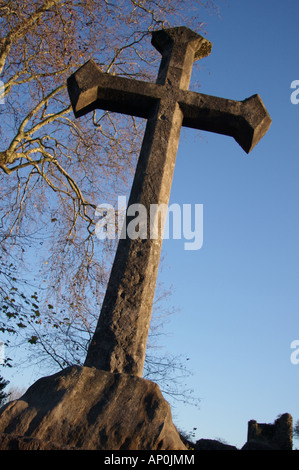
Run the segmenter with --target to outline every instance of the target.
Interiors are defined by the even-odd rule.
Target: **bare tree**
[[[0,223],[0,299],[1,311],[0,332],[14,334],[23,345],[39,347],[39,354],[44,353],[60,367],[82,361],[97,319],[115,248],[115,241],[99,242],[95,236],[95,210],[98,204],[104,202],[116,204],[117,195],[127,195],[130,187],[144,126],[144,121],[97,110],[90,119],[74,120],[66,89],[66,78],[89,58],[94,58],[105,72],[149,81],[156,75],[158,55],[147,38],[152,30],[177,24],[186,24],[198,30],[203,26],[199,19],[201,8],[215,8],[213,1],[157,0],[121,0],[114,2],[107,0],[0,0],[0,21],[1,29],[0,52],[0,98],[5,102],[0,107],[1,124],[0,169],[1,206]]]

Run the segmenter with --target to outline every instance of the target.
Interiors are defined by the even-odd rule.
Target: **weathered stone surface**
[[[11,434],[0,433],[0,450],[56,450],[54,451],[61,450],[73,450],[73,448],[69,447],[62,446],[56,443],[47,441],[43,441],[39,439],[30,437],[19,436]]]
[[[269,451],[277,450],[277,448],[272,446],[269,444],[268,443],[256,440],[251,440],[247,442],[246,442],[242,448],[241,447],[242,452],[243,450],[246,451],[264,451],[271,450]]]
[[[274,421],[276,422],[270,424],[266,423],[258,423],[254,420],[248,421],[248,429],[247,442],[244,447],[247,449],[252,449],[255,447],[263,446],[279,450],[292,450],[293,428],[293,423],[292,416],[288,413],[284,413]]]
[[[196,442],[196,443],[194,447],[194,450],[208,450],[212,451],[219,450],[238,450],[236,447],[228,444],[223,443],[219,441],[210,439],[201,439]]]
[[[0,411],[0,442],[3,449],[51,449],[66,448],[96,450],[186,450],[172,421],[170,406],[163,397],[157,384],[138,377],[121,374],[114,374],[93,368],[74,366],[48,377],[44,377],[33,384],[21,398],[5,405]]]

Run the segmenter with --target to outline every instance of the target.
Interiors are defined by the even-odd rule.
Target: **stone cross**
[[[180,133],[182,126],[214,132],[233,137],[248,154],[268,130],[271,120],[259,96],[255,95],[243,101],[234,101],[188,91],[193,62],[210,54],[212,44],[207,40],[184,26],[152,32],[152,44],[161,53],[162,58],[156,83],[151,83],[105,74],[91,59],[68,79],[68,89],[75,116],[80,117],[97,108],[131,115],[147,119],[147,124],[128,204],[128,208],[133,204],[142,204],[150,215],[150,206],[164,204],[168,205]],[[94,367],[115,373],[125,373],[142,376],[149,328],[163,236],[142,238],[127,237],[120,239],[97,326],[88,350],[85,366]],[[130,218],[127,214],[125,225],[129,223]]]

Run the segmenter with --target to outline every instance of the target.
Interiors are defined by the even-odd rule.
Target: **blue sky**
[[[298,142],[299,106],[291,103],[291,82],[299,78],[297,45],[299,40],[298,27],[299,3],[295,0],[280,1],[276,0],[228,0],[220,3],[220,17],[204,14],[202,20],[207,22],[207,38],[214,44],[211,55],[201,61],[199,70],[195,68],[190,89],[211,95],[240,100],[259,93],[273,121],[269,131],[248,156],[232,138],[193,130],[183,130],[177,158],[170,203],[203,204],[203,247],[197,251],[184,251],[183,241],[164,240],[163,251],[166,262],[159,278],[174,285],[172,303],[181,310],[168,323],[165,346],[169,352],[189,357],[188,367],[193,373],[187,383],[201,399],[200,409],[178,404],[173,409],[174,420],[179,427],[188,431],[197,426],[196,438],[221,438],[238,448],[246,442],[248,421],[253,418],[259,422],[273,422],[280,413],[290,412],[295,420],[299,419],[298,391],[299,387],[299,366],[291,363],[291,341],[299,339],[298,304]]]
[[[240,448],[246,441],[248,420],[255,419],[260,422],[273,422],[279,413],[290,412],[295,420],[299,419],[298,391],[299,387],[299,366],[291,363],[291,342],[299,338],[298,311],[298,173],[299,169],[297,143],[299,120],[299,106],[291,103],[291,82],[299,79],[297,46],[299,42],[298,24],[299,6],[298,0],[224,0],[219,3],[221,17],[203,12],[202,20],[207,23],[207,37],[213,44],[212,54],[195,67],[190,90],[231,99],[242,100],[258,92],[273,120],[270,130],[249,156],[232,138],[188,129],[182,131],[171,195],[170,203],[187,204],[203,204],[203,247],[197,251],[184,251],[184,240],[163,240],[163,254],[166,260],[158,277],[175,288],[171,301],[179,310],[165,327],[167,334],[163,339],[167,351],[188,358],[187,367],[193,374],[187,381],[188,385],[201,400],[200,409],[171,402],[175,425],[188,432],[197,427],[196,438],[220,438]],[[24,371],[17,379],[29,385],[36,379],[35,372]]]

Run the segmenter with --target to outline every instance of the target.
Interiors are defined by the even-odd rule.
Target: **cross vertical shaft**
[[[130,239],[127,235],[126,239],[120,239],[97,327],[86,357],[85,365],[115,372],[123,372],[142,376],[146,347],[159,264],[162,242],[162,235],[155,239]],[[168,205],[180,134],[183,118],[183,114],[178,103],[166,94],[166,98],[157,100],[152,107],[148,120],[129,200],[128,207],[137,203],[144,205],[149,217],[151,204],[164,204]],[[170,92],[173,87],[188,90],[195,54],[202,44],[208,45],[207,41],[192,32],[193,43],[186,34],[174,34],[174,40],[158,32],[153,41],[162,54],[162,59],[156,83],[166,86]],[[147,227],[151,224],[148,218]],[[127,217],[127,224],[131,220]]]
[[[85,365],[115,372],[124,372],[140,376],[142,373],[155,289],[162,243],[161,235],[156,239],[131,239],[128,235],[125,239],[120,239],[97,327],[87,355]],[[162,126],[158,117],[163,109],[159,104],[153,116],[148,122],[128,204],[128,207],[137,203],[143,205],[149,217],[151,204],[168,204],[171,184],[174,169],[180,129],[182,122],[182,113],[177,103],[172,110],[168,110],[168,116],[175,125],[168,123],[167,130],[164,122]],[[159,137],[163,126],[163,142]],[[126,224],[130,223],[130,217],[126,216]],[[146,227],[150,227],[150,222],[148,218]]]

